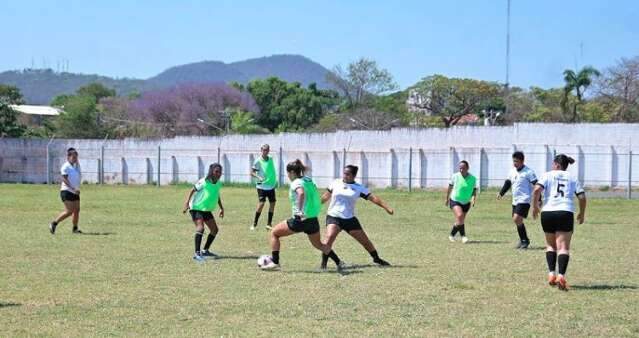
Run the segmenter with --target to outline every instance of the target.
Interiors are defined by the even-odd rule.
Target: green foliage
[[[561,104],[565,115],[569,110],[573,112],[570,118],[570,122],[575,122],[579,119],[578,112],[578,106],[582,104],[584,91],[592,84],[592,79],[601,75],[599,71],[589,65],[576,72],[568,69],[563,72],[565,84],[564,89],[564,96]],[[569,102],[569,96],[574,90],[577,101]],[[570,109],[571,105],[573,109]]]
[[[369,101],[375,98],[375,96],[397,89],[398,85],[394,81],[393,77],[388,70],[380,68],[376,61],[365,58],[361,58],[353,62],[349,63],[345,70],[341,65],[335,66],[332,71],[327,74],[327,80],[335,86],[344,96],[350,108],[355,108],[361,105],[369,105]]]
[[[116,90],[108,88],[103,85],[99,83],[92,83],[78,89],[76,93],[79,96],[87,96],[94,97],[96,102],[98,102],[103,98],[116,96]]]
[[[55,129],[57,137],[70,138],[102,138],[110,131],[102,125],[99,117],[100,111],[99,101],[104,98],[115,96],[115,91],[104,86],[98,83],[92,83],[78,89],[76,95],[62,95],[55,97],[52,103],[53,106],[60,107],[63,111],[55,121]]]
[[[311,130],[315,132],[333,132],[339,130],[341,126],[343,119],[338,114],[330,113],[323,116],[320,120]]]
[[[269,132],[268,129],[262,127],[257,124],[253,116],[253,113],[244,111],[236,111],[231,116],[231,128],[234,133],[245,134],[264,134]]]
[[[18,117],[19,113],[13,109],[12,109],[10,105],[19,105],[24,103],[22,95],[17,87],[6,85],[0,85],[0,137],[21,137],[25,131],[25,127],[18,122]]]
[[[257,122],[262,126],[272,131],[289,131],[302,130],[309,127],[317,122],[330,105],[332,99],[334,99],[334,92],[317,90],[316,86],[310,84],[309,88],[304,88],[298,83],[289,83],[278,78],[272,77],[263,80],[254,80],[249,83],[246,88],[253,97],[260,108],[260,113]]]

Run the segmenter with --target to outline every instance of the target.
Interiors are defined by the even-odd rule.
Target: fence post
[[[98,172],[98,176],[99,174],[98,180],[100,184],[104,184],[104,162],[105,150],[104,145],[102,145],[100,151],[100,158]]]
[[[282,174],[283,166],[283,149],[280,145],[279,149],[278,158],[278,181],[280,185],[281,185],[283,181],[282,177],[283,173]]]
[[[161,184],[161,182],[160,184],[161,174],[161,145],[158,145],[157,158],[157,180],[156,184],[159,188]]]
[[[480,147],[479,150],[479,157],[478,176],[478,181],[477,192],[480,193],[481,193],[482,188],[483,168],[483,151],[484,151],[483,147]]]
[[[627,197],[628,199],[632,199],[632,161],[633,155],[632,150],[629,150],[629,157],[628,164],[629,162],[628,169],[628,184]]]
[[[409,150],[409,157],[408,176],[408,188],[409,192],[412,192],[412,172],[413,156],[412,147],[410,147]]]
[[[128,185],[128,165],[126,161],[125,157],[121,157],[121,172],[122,184],[124,185]]]
[[[347,156],[346,152],[346,148],[343,148],[342,153],[342,161],[341,166],[342,168],[346,166],[346,156]]]
[[[217,147],[217,163],[221,164],[221,147]]]
[[[50,185],[51,183],[51,168],[50,153],[50,149],[49,147],[50,143],[48,143],[46,147],[46,171],[47,171],[46,175],[46,179],[47,185]]]

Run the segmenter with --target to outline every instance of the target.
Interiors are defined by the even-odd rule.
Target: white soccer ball
[[[272,260],[271,256],[266,255],[262,255],[257,259],[257,263],[258,267],[262,268],[262,267],[267,265],[271,263],[272,261]]]

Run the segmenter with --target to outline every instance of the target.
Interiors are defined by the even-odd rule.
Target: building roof
[[[54,107],[48,106],[26,105],[10,105],[11,108],[21,113],[29,115],[37,115],[56,116],[60,114],[62,110]]]

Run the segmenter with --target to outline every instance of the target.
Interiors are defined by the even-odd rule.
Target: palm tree
[[[233,113],[231,117],[231,128],[233,132],[241,134],[264,134],[269,132],[268,129],[262,127],[256,123],[252,113],[243,111],[238,111]]]
[[[593,77],[602,75],[598,70],[590,66],[584,67],[576,73],[572,70],[568,69],[563,72],[565,84],[564,89],[564,95],[561,104],[565,113],[568,109],[569,96],[574,90],[577,101],[573,105],[571,122],[576,122],[577,118],[577,107],[582,103],[584,91],[592,84]]]

